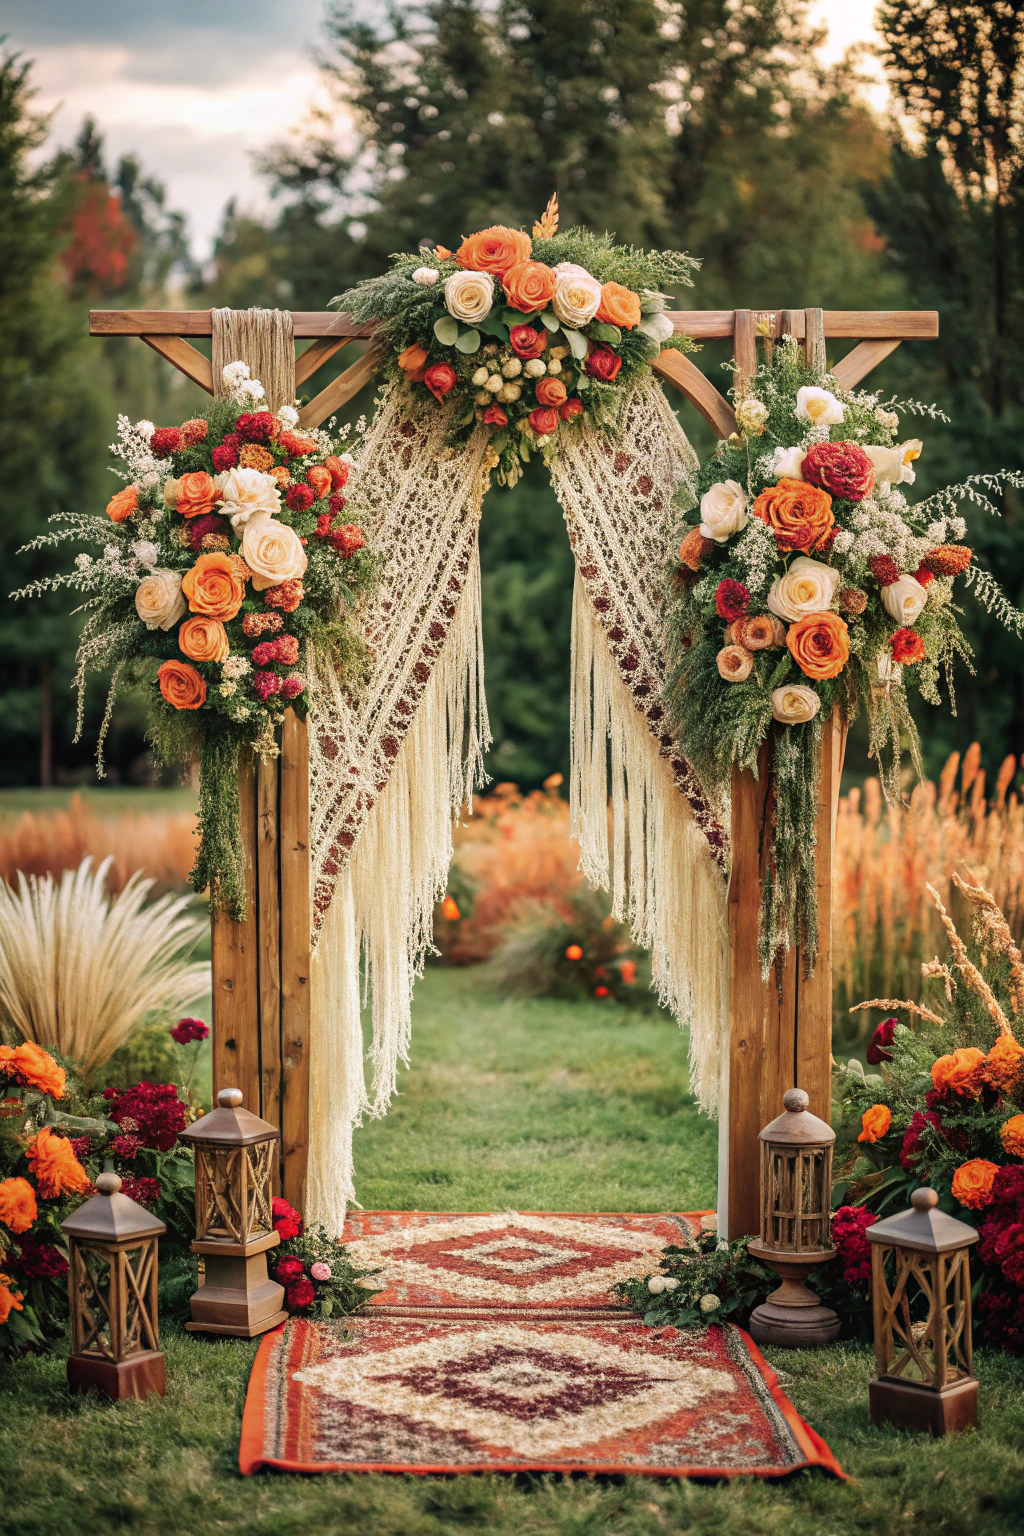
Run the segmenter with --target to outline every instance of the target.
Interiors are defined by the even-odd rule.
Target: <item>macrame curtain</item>
[[[445,444],[445,412],[431,409],[410,417],[401,391],[386,392],[363,449],[348,507],[367,528],[384,569],[365,624],[373,661],[366,687],[353,699],[342,694],[329,667],[313,667],[310,698],[310,793],[315,955],[312,972],[311,1151],[307,1201],[308,1216],[339,1232],[348,1200],[353,1199],[352,1130],[366,1112],[383,1114],[394,1090],[398,1063],[408,1061],[412,988],[430,944],[433,906],[444,890],[452,852],[452,822],[482,776],[482,755],[488,744],[481,641],[478,524],[489,468],[485,434],[454,450]],[[611,887],[615,911],[652,950],[657,993],[691,1029],[692,1083],[705,1109],[715,1107],[726,1000],[725,849],[722,825],[662,725],[660,694],[666,665],[659,592],[674,539],[674,494],[695,466],[694,454],[654,380],[631,393],[614,445],[589,429],[573,435],[552,471],[577,561],[573,614],[571,798],[584,872],[593,883]],[[365,1083],[358,980],[361,954],[373,1011],[372,1083]],[[614,812],[609,840],[607,807],[609,791]]]
[[[267,409],[275,412],[285,405],[293,405],[295,398],[295,360],[292,317],[290,312],[257,308],[242,310],[222,308],[212,310],[212,369],[215,398],[224,398],[223,370],[230,362],[243,361],[249,368],[251,377],[260,381],[265,389]]]

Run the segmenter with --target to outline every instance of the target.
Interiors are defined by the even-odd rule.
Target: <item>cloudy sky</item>
[[[319,90],[313,55],[324,9],[323,0],[111,0],[0,0],[0,32],[10,47],[35,60],[36,106],[54,112],[54,141],[70,144],[86,113],[97,119],[111,160],[128,151],[139,154],[147,171],[166,183],[170,205],[187,210],[196,255],[206,256],[226,201],[234,196],[244,208],[261,209],[267,196],[252,163],[253,154],[302,121]],[[874,0],[815,0],[813,14],[831,28],[825,58],[839,56],[850,43],[871,39]]]

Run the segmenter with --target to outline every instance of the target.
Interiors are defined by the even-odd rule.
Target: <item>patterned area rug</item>
[[[295,1320],[263,1338],[253,1367],[243,1417],[239,1467],[246,1476],[265,1466],[304,1472],[378,1471],[426,1474],[525,1471],[776,1477],[814,1465],[844,1476],[827,1446],[800,1418],[750,1338],[735,1327],[711,1327],[703,1334],[645,1327],[609,1293],[617,1279],[654,1268],[661,1248],[699,1225],[699,1216],[360,1213],[346,1229],[355,1263],[381,1269],[375,1283],[386,1286],[366,1314],[333,1324]]]

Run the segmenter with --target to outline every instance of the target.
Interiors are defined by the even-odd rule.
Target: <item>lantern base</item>
[[[835,1312],[821,1304],[811,1291],[806,1291],[810,1303],[801,1305],[778,1304],[769,1300],[755,1309],[751,1316],[749,1330],[756,1342],[791,1348],[812,1348],[829,1344],[837,1338],[841,1325],[840,1320]]]
[[[874,1379],[869,1384],[869,1400],[872,1420],[877,1423],[888,1422],[900,1427],[929,1432],[938,1437],[976,1427],[978,1422],[977,1409],[978,1383],[972,1376],[938,1391],[919,1384],[889,1379]]]
[[[191,1321],[185,1325],[187,1331],[221,1334],[238,1337],[254,1337],[278,1325],[288,1314],[282,1310],[285,1288],[268,1277],[266,1252],[262,1251],[247,1257],[210,1255],[208,1250],[205,1255],[205,1279],[191,1299]]]
[[[116,1362],[91,1355],[71,1355],[67,1361],[67,1379],[69,1389],[74,1392],[100,1391],[113,1400],[140,1399],[153,1395],[166,1396],[165,1355],[159,1351],[147,1351],[120,1362]]]

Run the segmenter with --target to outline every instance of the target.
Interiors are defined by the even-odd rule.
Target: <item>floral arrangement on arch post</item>
[[[720,442],[699,473],[698,498],[680,545],[669,618],[673,668],[666,691],[669,718],[684,751],[711,797],[720,798],[735,766],[757,772],[761,746],[769,743],[771,837],[760,911],[759,951],[764,974],[798,941],[810,974],[817,951],[815,828],[823,724],[836,708],[848,719],[866,704],[870,746],[888,799],[900,799],[901,739],[906,738],[914,766],[921,773],[919,741],[907,698],[911,687],[938,706],[942,680],[954,710],[953,667],[958,656],[969,665],[971,652],[958,623],[953,584],[957,577],[1018,636],[1024,635],[1024,616],[1013,608],[990,574],[975,564],[958,504],[965,498],[994,513],[987,491],[1024,484],[1020,472],[980,475],[911,505],[907,498],[922,440],[900,437],[900,410],[939,416],[933,408],[839,388],[832,374],[808,365],[795,338],[786,336],[738,393],[736,434]]]
[[[848,1272],[848,1283],[862,1290],[871,1280],[864,1229],[880,1216],[907,1204],[912,1188],[929,1183],[938,1193],[941,1207],[978,1228],[979,1240],[974,1259],[979,1324],[988,1338],[1008,1348],[1024,1352],[1024,1050],[1017,1037],[1024,1027],[1024,960],[993,897],[977,883],[952,876],[970,913],[970,934],[965,941],[933,886],[928,888],[948,937],[949,956],[924,963],[921,972],[939,996],[928,1003],[874,998],[856,1008],[894,1011],[875,1028],[866,1056],[874,1071],[866,1074],[855,1062],[836,1071],[838,1095],[856,1135],[854,1151],[837,1190],[855,1202],[836,1213],[864,1249],[862,1263]]]
[[[125,483],[106,506],[106,515],[58,513],[58,530],[30,541],[25,551],[75,540],[102,546],[102,557],[80,552],[71,571],[33,583],[12,595],[23,598],[66,587],[82,595],[86,617],[77,656],[78,736],[82,730],[84,690],[90,672],[112,672],[98,748],[98,771],[103,774],[103,743],[118,692],[126,684],[140,684],[150,691],[151,742],[162,761],[200,760],[200,844],[190,880],[197,891],[209,887],[212,908],[243,917],[245,897],[238,828],[237,766],[243,748],[267,757],[278,752],[276,733],[288,705],[304,710],[309,650],[323,651],[354,682],[365,660],[365,644],[352,615],[359,599],[373,584],[375,567],[363,529],[345,520],[344,488],[354,468],[355,433],[298,429],[298,411],[288,405],[273,413],[263,408],[264,388],[241,361],[223,369],[227,397],[181,425],[161,428],[119,417],[119,438],[110,451],[125,467],[116,472]]]
[[[490,462],[502,484],[514,484],[535,451],[550,457],[569,434],[587,422],[613,432],[626,390],[664,349],[693,350],[693,341],[676,333],[665,312],[669,296],[660,290],[691,286],[696,260],[679,252],[643,252],[577,227],[559,235],[557,195],[529,233],[497,225],[464,237],[455,252],[439,244],[395,257],[387,274],[364,281],[331,301],[361,322],[374,321],[387,377],[407,385],[420,404],[447,406],[453,439],[464,440],[480,427],[489,433]]]

